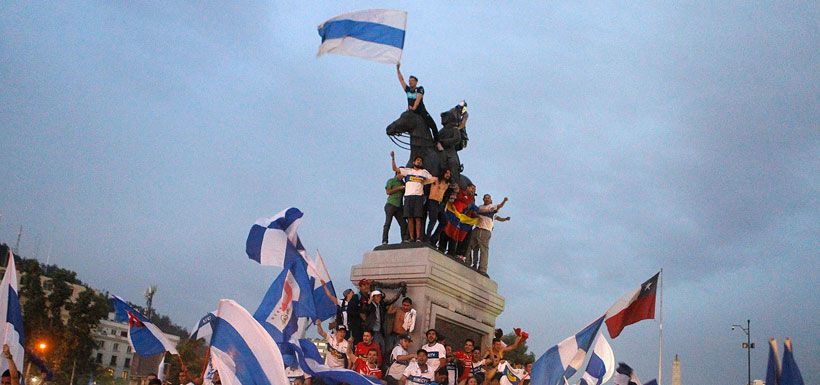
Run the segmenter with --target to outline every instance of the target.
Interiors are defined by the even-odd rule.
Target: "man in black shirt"
[[[434,120],[427,111],[423,102],[424,88],[418,85],[418,79],[414,76],[409,76],[409,84],[405,82],[404,78],[400,70],[400,63],[396,63],[397,75],[401,85],[407,95],[408,105],[408,109],[417,113],[423,118],[427,126],[431,131],[433,139],[438,144],[438,132],[436,124]]]

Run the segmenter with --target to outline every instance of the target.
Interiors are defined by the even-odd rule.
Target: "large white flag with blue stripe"
[[[379,62],[396,64],[400,62],[404,43],[407,17],[407,13],[403,11],[375,9],[348,13],[331,18],[318,26],[318,32],[322,40],[317,56],[330,53],[358,57]]]
[[[0,284],[0,321],[2,321],[2,329],[0,329],[0,333],[2,333],[2,344],[8,344],[14,362],[19,371],[23,367],[24,345],[24,337],[23,322],[19,298],[19,291],[18,287],[16,266],[12,252],[9,249],[7,268]],[[5,358],[0,361],[0,372],[3,372],[9,368]],[[19,381],[23,382],[22,375]]]
[[[558,385],[565,384],[567,380],[577,373],[583,363],[595,337],[597,334],[605,317],[601,317],[576,334],[566,339],[550,349],[546,352],[534,363],[531,374],[531,385]]]
[[[216,318],[213,322],[213,331],[210,347],[212,363],[220,375],[221,380],[224,385],[274,385],[289,384],[288,378],[285,374],[285,366],[278,347],[271,337],[259,323],[241,306],[232,300],[222,299],[219,304]]]

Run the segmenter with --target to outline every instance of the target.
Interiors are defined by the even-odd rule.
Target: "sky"
[[[459,154],[479,193],[511,199],[502,212],[513,220],[497,225],[491,243],[490,272],[507,304],[497,324],[505,330],[520,326],[531,333],[530,348],[538,355],[598,317],[618,298],[663,268],[664,383],[669,383],[673,356],[681,357],[684,384],[745,384],[746,376],[745,334],[730,327],[751,320],[753,378],[765,378],[768,337],[793,338],[796,358],[807,384],[820,382],[820,310],[818,254],[820,168],[818,2],[686,2],[681,4],[585,2],[484,3],[459,2],[206,3],[174,2],[2,2],[0,16],[0,241],[13,245],[20,225],[24,227],[19,253],[75,270],[82,281],[139,303],[148,284],[158,285],[154,306],[182,326],[192,325],[222,298],[232,298],[253,310],[277,272],[247,260],[243,245],[252,222],[294,205],[306,213],[299,233],[308,250],[320,249],[339,290],[348,287],[350,268],[380,241],[385,182],[390,176],[390,150],[405,158],[383,131],[407,106],[392,66],[343,56],[317,56],[317,24],[342,12],[373,8],[404,9],[409,15],[402,65],[405,76],[416,75],[426,90],[425,103],[434,116],[466,98],[470,109],[470,146]],[[629,327],[612,344],[616,359],[631,364],[644,381],[655,377],[658,364],[658,322],[644,321]]]

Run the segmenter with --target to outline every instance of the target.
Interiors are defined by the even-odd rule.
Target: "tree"
[[[87,288],[78,295],[77,300],[68,306],[69,314],[68,322],[65,326],[65,333],[63,344],[71,358],[63,361],[59,371],[63,381],[57,381],[66,383],[73,368],[75,370],[75,378],[86,378],[95,370],[97,365],[92,359],[91,354],[96,345],[92,336],[92,332],[98,325],[100,320],[106,317],[110,310],[110,306],[106,298]]]
[[[504,353],[504,359],[511,362],[516,363],[520,363],[525,365],[531,363],[535,361],[534,353],[528,351],[528,347],[525,341],[521,346],[511,351]],[[514,343],[517,336],[512,333],[502,336],[502,341],[508,345],[512,345]]]

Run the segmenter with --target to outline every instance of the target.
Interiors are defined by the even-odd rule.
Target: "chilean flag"
[[[658,273],[638,287],[618,300],[607,312],[605,316],[605,322],[611,338],[613,339],[617,337],[625,327],[645,319],[654,319],[655,313],[656,291],[660,273]]]

